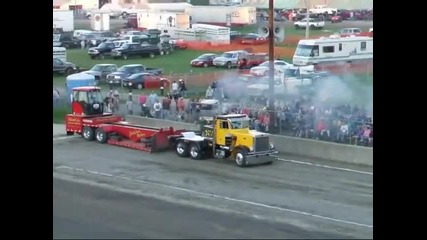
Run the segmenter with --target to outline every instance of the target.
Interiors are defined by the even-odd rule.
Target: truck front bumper
[[[276,150],[268,150],[270,151],[256,152],[251,152],[247,154],[246,159],[247,165],[255,165],[273,162],[273,161],[277,160],[277,157],[274,156],[278,154],[278,151]]]

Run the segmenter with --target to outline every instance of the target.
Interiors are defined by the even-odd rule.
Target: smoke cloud
[[[335,105],[348,104],[353,105],[364,106],[368,113],[372,114],[373,110],[373,93],[372,76],[367,75],[365,76],[351,74],[347,74],[342,76],[333,76],[322,79],[320,79],[317,81],[312,101],[314,105],[322,104]]]

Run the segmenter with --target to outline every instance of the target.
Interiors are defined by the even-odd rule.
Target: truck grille
[[[268,151],[270,149],[269,138],[268,136],[264,136],[260,137],[256,137],[255,139],[255,143],[254,150],[255,152]]]

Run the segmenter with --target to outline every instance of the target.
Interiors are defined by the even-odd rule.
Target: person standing
[[[168,93],[167,97],[165,97],[162,101],[163,116],[161,117],[164,119],[169,119],[170,115],[170,111],[171,103],[172,102],[169,94]]]
[[[159,100],[156,99],[154,104],[153,105],[154,112],[155,118],[160,119],[162,116],[161,112],[162,110],[162,105],[159,101]]]
[[[126,104],[127,110],[129,115],[133,115],[133,104],[132,93],[129,93],[129,94]]]
[[[86,44],[84,40],[82,40],[80,41],[81,49],[84,50],[85,50],[85,46]]]

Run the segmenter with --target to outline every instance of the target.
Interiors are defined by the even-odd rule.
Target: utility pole
[[[274,89],[274,38],[275,40],[274,31],[274,2],[273,0],[269,0],[269,94],[268,98],[269,102],[270,118],[270,126],[274,126],[272,124],[274,121]]]
[[[307,7],[306,18],[306,26],[305,39],[309,39],[309,25],[310,11],[309,13],[310,5],[310,0],[303,0],[305,1],[306,9]]]

